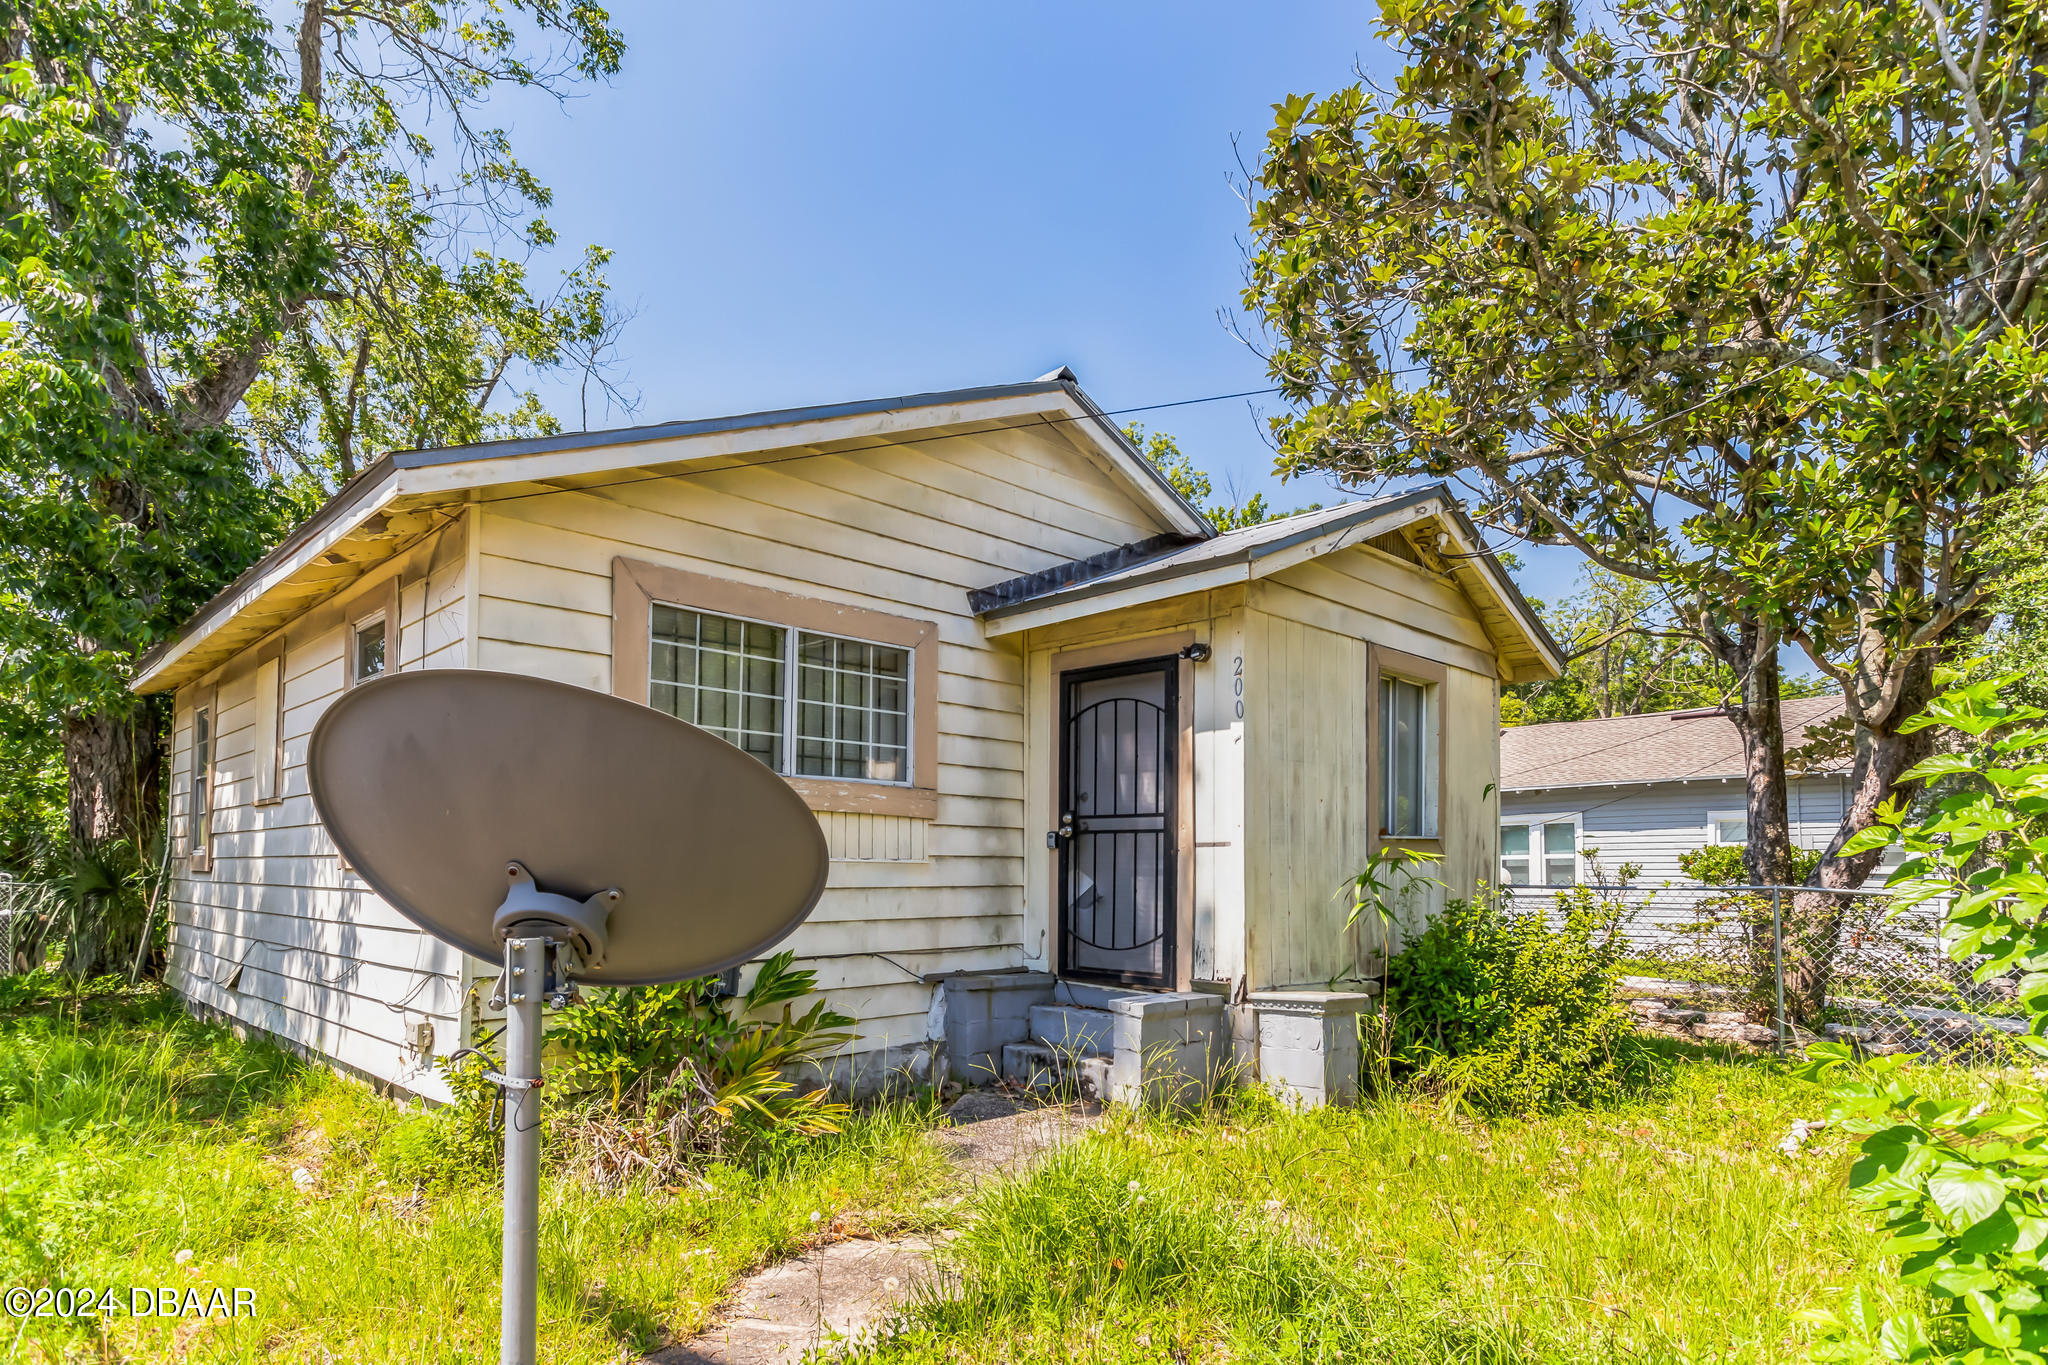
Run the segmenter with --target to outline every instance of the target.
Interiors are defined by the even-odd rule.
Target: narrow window
[[[778,772],[784,771],[785,653],[787,632],[783,628],[657,604],[652,609],[649,701],[658,709],[709,730],[751,754]]]
[[[380,614],[360,622],[354,627],[351,654],[351,685],[359,684],[385,672],[387,627],[385,617]]]
[[[1514,886],[1528,885],[1530,881],[1530,844],[1531,826],[1524,824],[1502,825],[1501,838],[1502,879],[1504,884]]]
[[[910,651],[805,631],[798,643],[797,744],[796,774],[899,783],[907,780],[910,703]]]
[[[272,803],[282,798],[282,728],[283,698],[281,658],[272,658],[258,665],[255,676],[254,719],[256,733],[254,758],[257,804]]]
[[[1379,686],[1382,750],[1382,834],[1393,837],[1428,837],[1433,834],[1434,756],[1429,711],[1430,687],[1399,677],[1383,676]]]
[[[203,870],[210,864],[211,828],[212,738],[210,708],[202,707],[194,712],[192,743],[189,840],[189,853],[193,867]]]
[[[1559,821],[1544,825],[1544,847],[1545,881],[1549,886],[1570,886],[1576,883],[1578,870],[1575,825],[1568,821]]]

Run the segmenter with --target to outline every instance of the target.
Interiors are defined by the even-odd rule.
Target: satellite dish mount
[[[506,1011],[503,1071],[486,1077],[505,1092],[501,1365],[536,1365],[543,1005],[563,1008],[576,997],[576,984],[646,985],[712,975],[754,959],[802,924],[824,889],[830,857],[818,822],[788,784],[752,756],[710,733],[647,707],[567,684],[481,670],[437,669],[393,673],[349,690],[317,722],[307,754],[314,807],[341,854],[380,897],[426,931],[476,957],[502,959],[503,975],[491,1004]]]

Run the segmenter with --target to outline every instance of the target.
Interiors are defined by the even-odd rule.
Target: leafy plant
[[[1389,965],[1386,1000],[1391,1022],[1387,1075],[1479,1114],[1525,1114],[1601,1104],[1656,1080],[1663,1071],[1634,1029],[1614,987],[1625,944],[1619,932],[1621,907],[1581,887],[1557,894],[1557,928],[1544,913],[1512,913],[1495,895],[1453,900]]]
[[[792,1137],[838,1132],[850,1111],[822,1086],[805,1087],[789,1076],[849,1040],[852,1018],[832,1011],[822,999],[798,1016],[791,1003],[815,990],[815,972],[794,968],[794,954],[786,951],[768,958],[745,993],[729,997],[718,977],[596,994],[556,1015],[549,1034],[568,1054],[559,1085],[580,1109],[581,1140],[593,1174],[608,1183],[636,1170],[667,1176],[692,1156],[719,1153],[736,1141],[742,1147],[774,1146]],[[779,1017],[759,1017],[779,1006]]]
[[[1928,1096],[1901,1055],[1858,1059],[1843,1045],[1810,1046],[1813,1076],[1835,1080],[1836,1118],[1863,1141],[1849,1181],[1858,1198],[1883,1217],[1903,1280],[1929,1294],[1929,1310],[1883,1316],[1857,1295],[1843,1311],[1815,1314],[1828,1336],[1818,1358],[1843,1361],[1935,1361],[1959,1356],[1973,1365],[2039,1365],[2048,1358],[2048,1276],[2040,1250],[2048,1240],[2048,1094],[2036,1083],[2006,1082],[1975,1100]],[[2016,969],[2022,973],[2017,995],[2032,1019],[2025,1046],[2048,1056],[2048,828],[2048,712],[2002,699],[2009,677],[1952,687],[1906,725],[1914,731],[1942,724],[1964,738],[1963,748],[1922,760],[1906,778],[1943,781],[1948,790],[1925,819],[1913,820],[1894,802],[1851,845],[1862,850],[1897,844],[1906,856],[1889,881],[1902,908],[1950,897],[1942,942],[1953,960],[1973,963],[1978,982]]]

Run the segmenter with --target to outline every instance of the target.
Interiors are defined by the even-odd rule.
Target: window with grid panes
[[[652,613],[649,702],[655,707],[715,733],[780,772],[785,767],[785,653],[788,633],[784,628],[656,604]]]
[[[656,707],[719,734],[783,774],[904,784],[910,780],[911,650],[904,648],[656,604],[653,608],[649,700]]]

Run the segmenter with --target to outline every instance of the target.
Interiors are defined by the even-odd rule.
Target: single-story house
[[[1501,731],[1501,884],[1505,885],[1568,885],[1592,880],[1591,857],[1609,882],[1629,863],[1642,869],[1633,884],[1642,887],[1691,882],[1678,863],[1679,855],[1708,845],[1747,843],[1746,768],[1740,737],[1723,709],[1704,708],[1614,718],[1513,726]],[[1801,848],[1822,848],[1833,836],[1847,808],[1850,761],[1844,756],[1788,765],[1791,840]],[[1841,696],[1786,699],[1781,710],[1788,754],[1845,712]]]
[[[1554,675],[1561,654],[1441,485],[1220,534],[1153,469],[1063,370],[1028,383],[387,455],[365,471],[142,662],[135,688],[175,694],[170,981],[192,1001],[401,1089],[441,1095],[434,1060],[469,1042],[496,970],[426,936],[380,901],[339,857],[308,798],[304,750],[315,720],[337,695],[391,670],[466,666],[536,675],[631,698],[712,730],[781,773],[817,813],[834,859],[824,900],[789,943],[837,1008],[861,1021],[837,1078],[859,1088],[891,1075],[1033,1070],[1063,1047],[1119,1094],[1153,1074],[1247,1064],[1312,1101],[1349,1085],[1342,1051],[1384,944],[1370,922],[1348,931],[1341,887],[1386,842],[1436,850],[1453,894],[1490,878],[1497,863],[1497,694],[1502,683]]]

